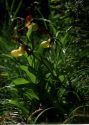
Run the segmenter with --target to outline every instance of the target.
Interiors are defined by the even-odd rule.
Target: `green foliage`
[[[25,70],[26,74],[30,79],[32,83],[36,83],[36,76],[31,72],[29,72],[28,67],[23,65],[20,66],[20,67],[24,72]],[[32,69],[32,68],[31,67],[31,69]],[[34,69],[33,68],[33,70],[34,70]]]
[[[26,34],[26,35],[29,40],[32,33],[32,25],[31,25]]]
[[[32,100],[35,99],[39,100],[39,96],[38,98],[37,94],[35,94],[33,90],[30,89],[26,91],[25,95],[28,99]]]
[[[88,46],[89,48],[88,39],[88,27],[87,29],[88,21],[88,17],[87,13],[88,7],[87,2],[81,0],[80,1],[74,1],[70,0],[66,1],[58,1],[53,0],[49,1],[49,4],[51,12],[49,20],[41,18],[42,23],[45,24],[45,28],[49,27],[48,32],[46,33],[39,32],[39,30],[33,31],[31,24],[27,31],[23,31],[25,33],[19,34],[15,28],[21,27],[19,26],[25,27],[24,20],[21,25],[19,23],[15,22],[17,18],[17,14],[21,7],[23,1],[20,1],[18,7],[16,7],[15,0],[13,0],[10,6],[8,0],[6,0],[6,3],[1,2],[0,4],[5,4],[9,16],[7,21],[3,22],[2,31],[0,35],[0,95],[0,118],[5,117],[4,120],[1,120],[2,123],[7,122],[6,116],[6,112],[12,112],[13,115],[15,111],[20,116],[20,120],[27,123],[42,123],[40,122],[49,123],[81,123],[82,114],[84,118],[89,117],[89,116],[86,116],[89,103],[89,87],[88,83],[89,79],[89,68],[88,64],[89,60],[89,55]],[[11,57],[10,52],[13,49],[17,48],[20,44],[21,45],[25,46],[25,54],[21,57],[15,58]],[[47,41],[49,38],[53,40],[53,46],[49,48],[42,48],[39,44],[43,41]],[[18,123],[19,119],[16,117],[15,121],[10,117],[7,119],[11,119],[11,123]],[[20,40],[13,40],[11,36],[15,36],[20,38]],[[51,120],[49,119],[53,113],[53,117]],[[85,17],[83,21],[82,23],[82,17]],[[51,111],[54,109],[55,112]]]
[[[29,83],[29,81],[26,81],[28,80],[21,78],[17,78],[19,79],[16,79],[12,82],[16,85],[20,85]]]

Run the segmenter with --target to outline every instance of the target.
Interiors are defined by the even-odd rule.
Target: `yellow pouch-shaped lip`
[[[52,39],[49,39],[46,41],[41,42],[40,46],[42,46],[44,48],[50,48],[54,45],[51,43],[50,44],[51,40]]]
[[[16,57],[22,56],[25,52],[25,51],[24,47],[20,46],[19,48],[11,51],[11,56]]]

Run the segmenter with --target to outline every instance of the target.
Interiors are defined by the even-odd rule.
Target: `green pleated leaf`
[[[42,58],[43,63],[52,73],[53,69],[53,65],[50,61],[45,58]]]
[[[64,75],[60,75],[59,78],[62,83],[64,80]]]
[[[24,71],[25,71],[27,75],[30,79],[32,83],[36,83],[36,77],[34,73],[33,75],[33,73],[29,71],[27,66],[21,65],[20,68]]]
[[[32,100],[33,99],[39,100],[39,98],[35,92],[31,89],[30,89],[26,91],[25,95],[28,99]]]
[[[28,84],[29,82],[29,81],[23,78],[18,78],[16,79],[12,82],[16,85]]]

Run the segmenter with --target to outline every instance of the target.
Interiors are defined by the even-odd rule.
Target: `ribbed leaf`
[[[12,82],[16,85],[28,84],[29,82],[29,81],[23,78],[18,78],[16,79]]]
[[[27,75],[30,79],[32,83],[36,83],[36,77],[33,73],[29,71],[27,66],[21,65],[20,68],[24,71],[25,71]]]
[[[64,80],[64,75],[60,75],[59,78],[62,83]]]
[[[32,100],[33,99],[39,100],[39,98],[35,92],[31,89],[30,89],[26,91],[25,95],[28,99]]]

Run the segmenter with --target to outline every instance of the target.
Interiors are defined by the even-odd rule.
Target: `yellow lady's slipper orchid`
[[[11,55],[14,57],[18,57],[23,55],[25,52],[25,50],[23,46],[20,46],[18,49],[14,50],[11,51]]]
[[[28,15],[26,18],[25,26],[28,30],[30,28],[32,17],[32,15]]]
[[[37,31],[38,29],[38,25],[37,24],[33,22],[31,23],[32,22],[27,22],[25,25],[26,28],[29,29],[32,27],[32,31]]]
[[[53,45],[53,43],[51,43],[51,40],[50,37],[47,41],[43,41],[40,45],[41,46],[44,48],[51,48]]]
[[[25,26],[28,30],[31,26],[31,22],[30,21],[26,23]]]

